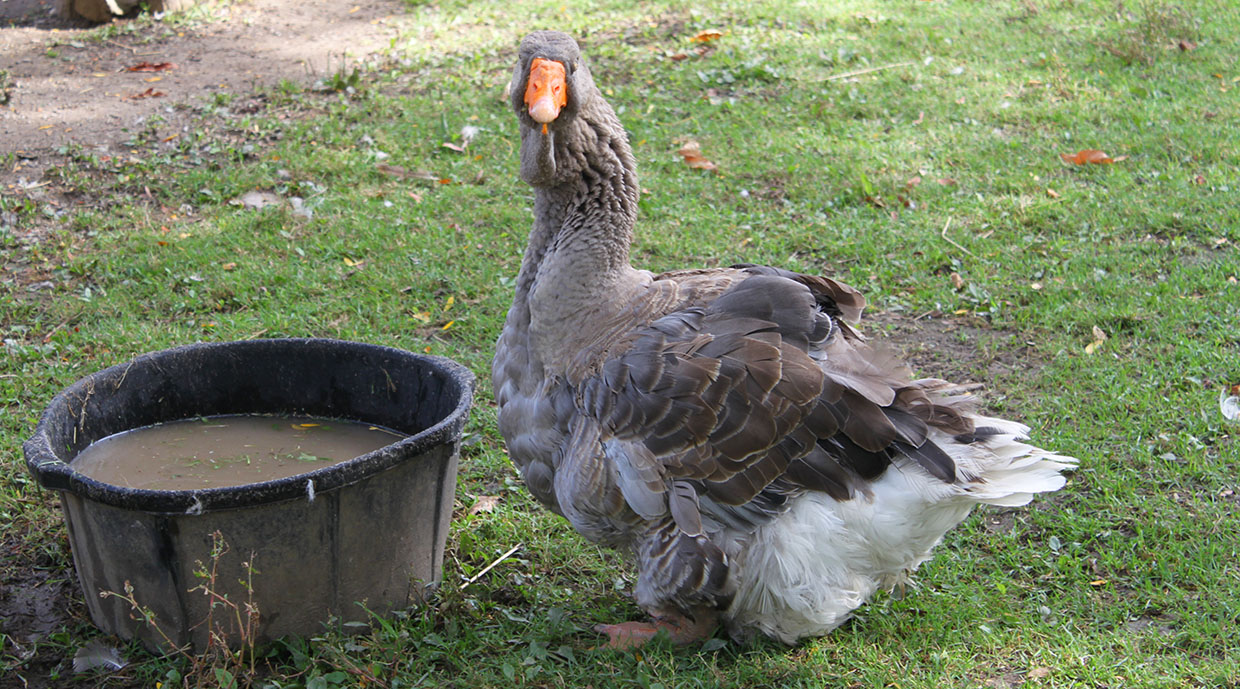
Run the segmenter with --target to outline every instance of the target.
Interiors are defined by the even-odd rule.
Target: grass
[[[500,96],[521,34],[551,26],[577,34],[636,148],[644,190],[634,262],[654,270],[749,261],[832,274],[864,289],[879,317],[867,332],[914,353],[919,369],[987,383],[989,409],[1032,423],[1037,441],[1083,459],[1068,489],[1025,510],[983,510],[952,533],[902,601],[880,596],[833,635],[788,649],[766,642],[620,653],[597,650],[591,624],[639,616],[627,596],[633,577],[620,558],[572,536],[564,522],[534,505],[504,455],[485,382],[469,425],[445,581],[437,600],[381,622],[372,636],[324,635],[275,645],[251,676],[221,656],[213,666],[125,651],[133,663],[113,675],[71,675],[72,650],[97,635],[73,600],[65,623],[34,644],[6,634],[0,657],[5,676],[78,685],[139,686],[235,680],[268,687],[396,686],[1235,687],[1240,683],[1238,427],[1219,414],[1218,391],[1240,383],[1240,139],[1236,138],[1240,12],[1229,0],[1128,4],[1099,0],[770,3],[497,2],[409,3],[406,30],[390,56],[340,89],[303,90],[290,83],[257,95],[258,113],[222,98],[196,105],[200,126],[170,141],[158,120],[136,134],[131,154],[107,160],[75,150],[48,179],[94,202],[63,215],[17,194],[0,197],[0,211],[52,233],[31,245],[0,229],[0,525],[6,582],[71,578],[71,561],[55,498],[30,484],[18,448],[52,394],[75,379],[139,353],[195,341],[287,336],[337,336],[455,357],[485,380],[530,222],[529,193],[516,177],[516,126]],[[311,217],[280,207],[247,209],[228,202],[254,189],[302,199]],[[1070,166],[1057,155],[1092,148],[1127,158],[1111,165]],[[695,140],[720,173],[689,169],[675,152]],[[517,543],[517,553],[461,592],[458,586]],[[724,34],[700,53],[690,37],[710,28]],[[463,154],[449,149],[466,125],[479,128]],[[467,512],[480,496],[500,496],[494,511]],[[401,177],[379,165],[431,173]],[[1096,326],[1108,337],[1087,355]]]

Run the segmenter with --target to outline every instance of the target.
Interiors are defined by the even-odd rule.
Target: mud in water
[[[122,487],[155,490],[203,489],[249,484],[297,475],[339,463],[391,444],[406,436],[389,429],[354,422],[310,417],[233,415],[170,422],[136,429],[113,435],[91,444],[72,461],[73,469],[95,480]]]

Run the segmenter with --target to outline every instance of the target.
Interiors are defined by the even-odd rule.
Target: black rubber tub
[[[313,635],[330,623],[365,622],[416,601],[440,576],[455,487],[459,442],[472,400],[474,376],[452,360],[362,343],[320,339],[276,339],[193,345],[151,353],[83,378],[53,398],[24,449],[28,468],[42,486],[60,492],[75,565],[91,617],[101,629],[127,639],[137,637],[150,649],[168,651],[170,645],[204,651],[213,632],[235,646],[264,643],[285,635]],[[410,436],[350,461],[284,479],[232,487],[179,491],[134,490],[97,482],[73,470],[72,459],[90,443],[116,433],[161,422],[204,416],[253,413],[329,417],[385,426]],[[123,595],[127,592],[154,619],[145,619]],[[257,616],[246,615],[246,602],[257,607]],[[209,605],[223,595],[229,604]]]

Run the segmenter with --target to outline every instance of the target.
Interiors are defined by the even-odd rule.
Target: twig
[[[947,230],[951,222],[951,217],[949,217],[940,234],[942,238],[968,255],[972,257],[977,258],[973,253],[947,236]]]
[[[111,39],[105,39],[105,41],[112,44],[128,50],[132,53],[136,52],[137,48],[126,45],[118,41]]]
[[[844,73],[826,77],[823,81],[829,81],[848,78],[888,69],[912,65],[916,62],[909,61],[905,62],[895,63]]]
[[[460,588],[462,590],[476,581],[496,566],[516,552],[523,544],[519,543],[488,565],[482,570],[462,584]]]

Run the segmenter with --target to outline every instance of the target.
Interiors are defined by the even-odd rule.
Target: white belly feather
[[[808,493],[795,499],[787,511],[750,534],[724,533],[717,537],[728,552],[736,595],[724,618],[735,633],[754,628],[790,644],[802,637],[822,635],[841,624],[879,588],[890,590],[929,557],[931,549],[980,502],[1012,506],[1028,502],[1034,493],[1056,490],[1065,483],[1060,471],[1073,465],[1073,461],[1020,442],[1028,429],[1011,421],[979,417],[976,425],[1001,428],[1006,433],[972,445],[962,445],[933,428],[930,437],[954,457],[963,481],[951,485],[932,477],[913,460],[899,459],[868,486],[869,492],[841,502],[821,493]]]

